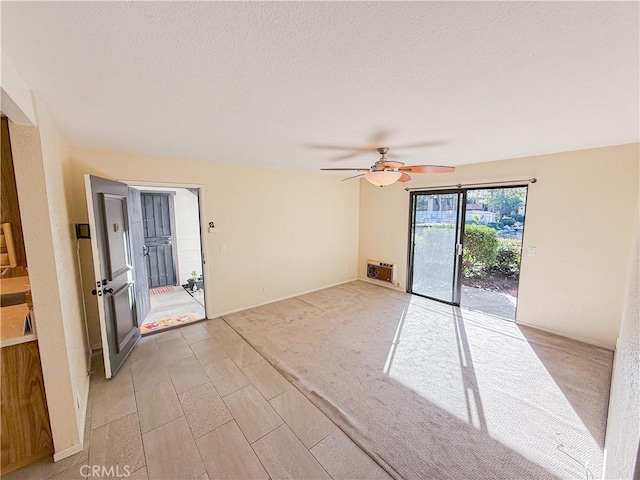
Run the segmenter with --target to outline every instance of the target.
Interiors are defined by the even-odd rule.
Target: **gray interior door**
[[[173,201],[173,195],[166,193],[141,193],[143,227],[149,288],[160,286],[176,284],[176,272],[174,252]]]
[[[94,232],[92,236],[96,243],[99,266],[96,270],[97,277],[95,293],[102,303],[104,315],[101,319],[103,331],[103,348],[105,359],[105,372],[108,378],[115,374],[126,358],[140,336],[136,307],[135,286],[135,269],[131,247],[131,233],[129,221],[128,198],[128,185],[94,176],[90,176],[90,189],[91,201],[89,206],[93,213],[90,217]]]

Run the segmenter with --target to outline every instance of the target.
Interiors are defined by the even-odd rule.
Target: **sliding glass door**
[[[428,193],[411,192],[411,219],[409,281],[409,292],[415,294],[454,304],[460,304],[460,290],[459,273],[461,266],[461,233],[464,214],[464,193],[461,189],[453,191]]]

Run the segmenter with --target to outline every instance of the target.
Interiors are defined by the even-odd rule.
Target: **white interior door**
[[[129,188],[126,184],[86,174],[85,179],[94,269],[96,282],[93,292],[98,298],[98,307],[106,378],[112,378],[126,359],[140,336],[139,323],[136,307],[135,265],[131,244],[131,230],[129,218],[128,195]]]

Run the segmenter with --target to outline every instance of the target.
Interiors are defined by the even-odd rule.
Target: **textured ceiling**
[[[388,143],[444,141],[440,146],[407,151],[406,163],[461,164],[638,141],[639,68],[638,3],[513,2],[497,3],[420,2],[152,3],[132,2],[40,3],[2,2],[2,47],[29,86],[39,94],[65,135],[72,144],[100,146],[154,154],[305,169],[333,166],[369,166],[377,155],[339,162],[330,160],[341,152],[309,149],[307,144],[361,144],[380,131],[388,132]]]

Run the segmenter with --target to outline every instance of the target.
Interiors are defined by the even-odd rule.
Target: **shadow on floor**
[[[577,458],[587,459],[596,476],[601,470],[602,450],[573,408],[556,379],[547,370],[517,326],[487,315],[455,309],[440,303],[360,282],[356,282],[225,316],[227,322],[302,391],[390,473],[407,478],[523,478],[584,477],[584,468],[557,449],[555,434],[561,434],[568,445],[580,447]],[[594,412],[605,412],[592,418],[604,430],[608,392],[607,388],[597,388],[597,395],[590,399]],[[585,378],[593,373],[587,358],[572,374]],[[560,337],[543,333],[540,343],[547,339],[571,349],[574,344]]]

